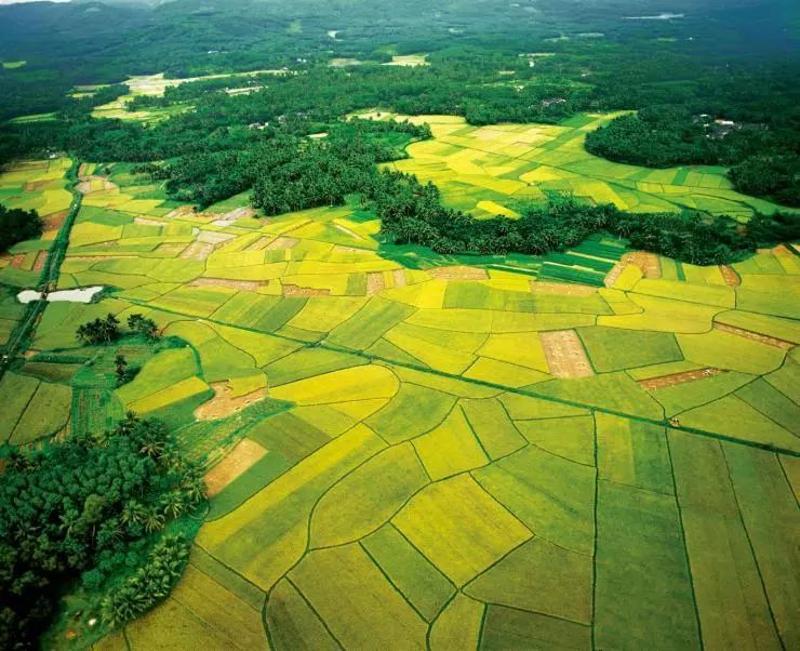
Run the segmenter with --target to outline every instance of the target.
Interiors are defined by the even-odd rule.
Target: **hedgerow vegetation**
[[[185,564],[192,528],[179,524],[183,516],[196,510],[204,502],[204,491],[200,469],[183,458],[173,435],[158,421],[139,420],[131,414],[111,431],[50,441],[32,450],[8,446],[2,449],[3,470],[0,481],[0,648],[34,648],[37,638],[52,619],[60,596],[69,590],[83,591],[106,626],[119,626],[164,598]]]

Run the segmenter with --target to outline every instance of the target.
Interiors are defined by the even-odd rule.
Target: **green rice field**
[[[598,237],[547,258],[452,258],[378,242],[380,224],[353,204],[261,218],[246,209],[246,195],[200,212],[168,201],[161,186],[143,182],[127,164],[83,164],[76,191],[84,195],[58,281],[58,289],[102,285],[110,289],[97,304],[48,303],[24,363],[0,381],[0,442],[27,443],[53,435],[103,428],[129,410],[169,422],[189,455],[205,464],[213,494],[186,573],[170,597],[150,613],[92,646],[99,649],[372,649],[704,649],[800,648],[800,245],[786,243],[728,267],[698,267],[628,250],[622,241]],[[409,146],[409,158],[391,165],[440,186],[445,203],[482,219],[558,191],[640,213],[694,208],[741,218],[775,206],[733,191],[720,168],[647,169],[601,161],[582,150],[583,135],[612,116],[585,115],[560,125],[468,126],[459,117],[423,116],[436,137]],[[117,389],[113,382],[114,348],[82,347],[73,335],[78,325],[109,312],[123,321],[135,312],[155,320],[165,337],[156,349],[137,346],[122,351],[142,369],[132,382]],[[0,175],[1,202],[54,214],[70,205],[65,159],[25,163]],[[40,243],[23,243],[0,261],[0,338],[21,313],[13,293],[31,284]],[[61,641],[63,648],[81,648],[81,638]]]

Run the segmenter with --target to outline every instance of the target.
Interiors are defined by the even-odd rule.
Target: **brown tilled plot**
[[[660,389],[711,377],[727,372],[721,369],[712,367],[705,367],[707,368],[698,369],[651,378],[638,381],[639,385],[648,390]]]
[[[722,276],[727,286],[732,287],[737,287],[741,285],[741,280],[739,276],[733,268],[727,265],[720,265],[719,268]]]
[[[544,350],[550,373],[558,378],[579,378],[593,376],[594,372],[581,341],[576,331],[572,330],[554,331],[542,332],[539,336]]]
[[[488,274],[485,269],[475,267],[458,265],[456,266],[446,266],[433,268],[428,270],[428,274],[436,279],[445,280],[470,280],[479,281],[488,279]]]
[[[330,296],[330,290],[326,288],[322,289],[318,288],[302,287],[292,284],[283,284],[282,289],[283,296],[315,297],[316,296]]]
[[[210,278],[205,277],[194,280],[188,285],[192,287],[222,287],[246,291],[256,291],[265,285],[266,283],[262,281],[251,281],[230,279]]]
[[[272,251],[273,250],[285,250],[290,249],[297,245],[300,241],[296,238],[279,236],[265,245],[266,250]]]
[[[367,295],[370,296],[377,294],[385,288],[384,276],[382,272],[373,272],[367,274]]]
[[[198,420],[214,420],[226,417],[264,398],[267,394],[267,388],[262,388],[243,396],[234,397],[230,387],[227,382],[221,382],[210,385],[216,396],[199,406],[193,413]]]
[[[661,270],[658,256],[652,253],[644,252],[632,252],[624,255],[621,260],[622,263],[626,263],[633,264],[639,267],[644,277],[650,279],[661,278]]]
[[[238,443],[225,458],[207,472],[204,478],[208,497],[212,497],[217,494],[234,480],[245,472],[266,455],[267,450],[254,441],[245,438]]]
[[[613,287],[620,275],[627,265],[621,262],[617,262],[610,272],[608,272],[604,278],[604,286],[608,288]]]
[[[205,261],[214,250],[215,246],[213,244],[196,241],[191,244],[182,251],[179,256],[182,259],[201,261]]]
[[[47,259],[48,253],[47,251],[39,251],[35,260],[33,267],[33,271],[40,272],[43,270]]]
[[[718,330],[732,334],[761,343],[785,350],[789,350],[795,346],[795,343],[744,329],[720,323],[715,323],[714,328]]]

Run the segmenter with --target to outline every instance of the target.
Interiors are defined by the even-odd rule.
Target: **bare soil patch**
[[[303,287],[291,284],[284,284],[282,288],[284,296],[299,296],[303,297],[324,296],[330,296],[330,290],[326,289]]]
[[[596,293],[596,290],[592,287],[585,285],[567,283],[549,282],[543,282],[531,280],[530,284],[532,293],[537,294],[571,296],[587,296]]]
[[[795,343],[744,329],[720,323],[714,323],[715,329],[768,345],[785,350],[789,350],[795,346]]]
[[[547,331],[539,334],[551,374],[558,378],[579,378],[593,376],[594,372],[578,334],[574,330]]]
[[[648,390],[654,390],[673,386],[715,376],[727,372],[721,369],[712,367],[705,368],[671,374],[639,381],[640,386]]]
[[[60,229],[66,219],[69,212],[68,209],[50,214],[43,218],[43,230],[46,231]]]
[[[300,241],[296,238],[279,236],[265,246],[266,250],[285,250],[290,249],[297,245]]]
[[[235,238],[235,235],[228,233],[223,233],[212,231],[202,230],[197,235],[197,241],[203,243],[218,245]]]
[[[407,281],[405,271],[404,269],[397,269],[392,272],[394,286],[395,288],[404,287],[407,285]]]
[[[48,251],[39,251],[35,260],[33,267],[33,271],[40,272],[43,270],[48,256]]]
[[[616,282],[623,271],[627,265],[619,261],[606,275],[604,279],[604,283],[605,287],[609,288],[613,287]]]
[[[190,287],[207,287],[211,286],[218,287],[223,287],[247,291],[256,291],[265,285],[265,282],[255,281],[250,281],[230,279],[208,278],[198,278],[190,283]]]
[[[254,209],[247,207],[241,207],[243,208],[238,208],[222,215],[213,220],[212,223],[217,226],[228,226],[232,225],[238,220],[252,217],[257,213]]]
[[[267,450],[257,443],[246,438],[240,441],[230,452],[226,457],[207,472],[204,478],[208,496],[212,497],[220,492],[224,488],[250,468],[258,461],[266,455]]]
[[[733,268],[727,265],[720,265],[719,268],[724,281],[730,287],[737,287],[741,285],[741,280],[739,276]]]
[[[428,274],[436,279],[447,280],[472,280],[476,281],[488,279],[488,274],[485,269],[474,267],[457,265],[455,266],[449,266],[433,268],[428,270]]]
[[[385,288],[385,284],[384,277],[382,272],[373,272],[367,274],[367,295],[371,296],[377,294]]]
[[[15,255],[11,258],[10,265],[11,267],[17,269],[22,268],[25,261],[26,255],[22,254],[17,254],[19,255]]]
[[[652,253],[644,252],[632,252],[624,255],[621,260],[621,263],[628,264],[633,264],[640,268],[644,277],[650,279],[661,278],[661,270],[658,256]]]
[[[167,224],[163,221],[162,221],[141,217],[135,217],[134,223],[140,225],[145,225],[164,227]]]
[[[215,395],[212,399],[204,403],[194,411],[194,415],[199,420],[214,420],[226,417],[266,397],[267,391],[265,387],[243,396],[233,397],[231,389],[227,382],[219,382],[211,385]]]
[[[213,244],[196,241],[188,246],[181,252],[179,258],[184,259],[202,261],[206,260],[210,254],[214,251],[215,246]]]

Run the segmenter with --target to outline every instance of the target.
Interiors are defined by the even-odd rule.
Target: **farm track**
[[[69,243],[71,230],[81,206],[83,194],[78,190],[80,162],[74,159],[72,166],[67,174],[67,179],[71,182],[70,188],[73,198],[66,216],[59,230],[58,236],[53,240],[41,270],[41,274],[37,286],[37,290],[44,292],[52,291],[56,286],[60,271]],[[16,357],[25,353],[30,344],[31,338],[45,310],[46,302],[40,300],[29,303],[24,315],[12,332],[7,343],[5,355],[0,362],[0,381]]]

